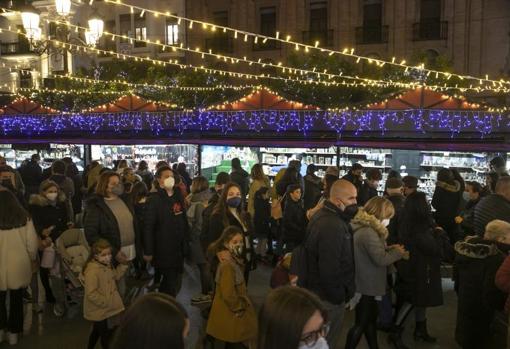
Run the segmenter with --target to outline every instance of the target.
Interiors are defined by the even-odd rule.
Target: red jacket
[[[505,306],[505,311],[507,314],[510,313],[510,256],[508,256],[497,272],[495,279],[495,284],[500,290],[504,292],[509,293],[509,297],[507,299]]]

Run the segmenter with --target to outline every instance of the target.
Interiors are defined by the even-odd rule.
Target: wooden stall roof
[[[226,110],[230,111],[243,110],[318,110],[318,107],[313,106],[294,101],[290,101],[282,97],[266,88],[261,88],[254,91],[248,95],[236,101],[212,107],[209,109],[216,110]]]
[[[28,99],[23,97],[24,98],[16,98],[16,99],[1,109],[0,113],[4,115],[27,114],[52,114],[59,113],[59,111],[48,107],[46,107],[37,102]]]
[[[368,105],[366,109],[373,110],[387,109],[392,110],[417,109],[431,109],[454,110],[476,110],[482,107],[478,104],[468,102],[466,99],[453,97],[425,88],[420,87],[403,93],[390,99],[376,103]]]
[[[176,108],[176,105],[164,104],[164,103],[149,101],[139,96],[131,94],[132,95],[125,95],[110,103],[98,106],[87,111],[87,112],[92,113],[96,113],[107,112],[111,113],[132,112],[151,112],[162,111]]]

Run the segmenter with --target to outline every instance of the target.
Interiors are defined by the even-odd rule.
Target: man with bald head
[[[328,311],[328,321],[330,321],[330,329],[327,339],[330,348],[334,349],[339,347],[339,338],[344,312],[344,305],[354,295],[354,265],[352,231],[349,222],[355,215],[358,209],[357,202],[357,191],[355,186],[347,180],[341,179],[335,182],[331,189],[329,198],[318,212],[314,214],[308,225],[307,234],[305,245],[308,267],[306,287],[319,295],[324,302]]]
[[[474,221],[474,225],[475,231],[479,236],[483,237],[485,232],[485,228],[488,223],[496,219],[502,220],[510,223],[510,177],[506,176],[500,178],[496,184],[495,193],[484,198],[475,206]]]

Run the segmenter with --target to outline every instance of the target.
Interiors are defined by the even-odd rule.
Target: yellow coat
[[[83,309],[85,319],[92,321],[101,321],[111,317],[120,313],[124,310],[124,305],[117,288],[117,281],[120,280],[128,268],[126,265],[120,265],[115,269],[104,265],[96,261],[90,261],[86,267],[83,276],[85,284],[85,292]]]
[[[206,333],[219,340],[231,343],[240,343],[255,339],[257,334],[257,322],[255,310],[248,296],[243,274],[239,265],[232,261],[224,261],[219,265],[216,277],[216,290],[208,320]]]

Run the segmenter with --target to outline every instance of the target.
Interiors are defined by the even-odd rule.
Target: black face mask
[[[351,205],[345,206],[344,210],[343,211],[344,214],[351,219],[353,219],[356,215],[358,211],[359,208],[357,204],[353,204]]]

